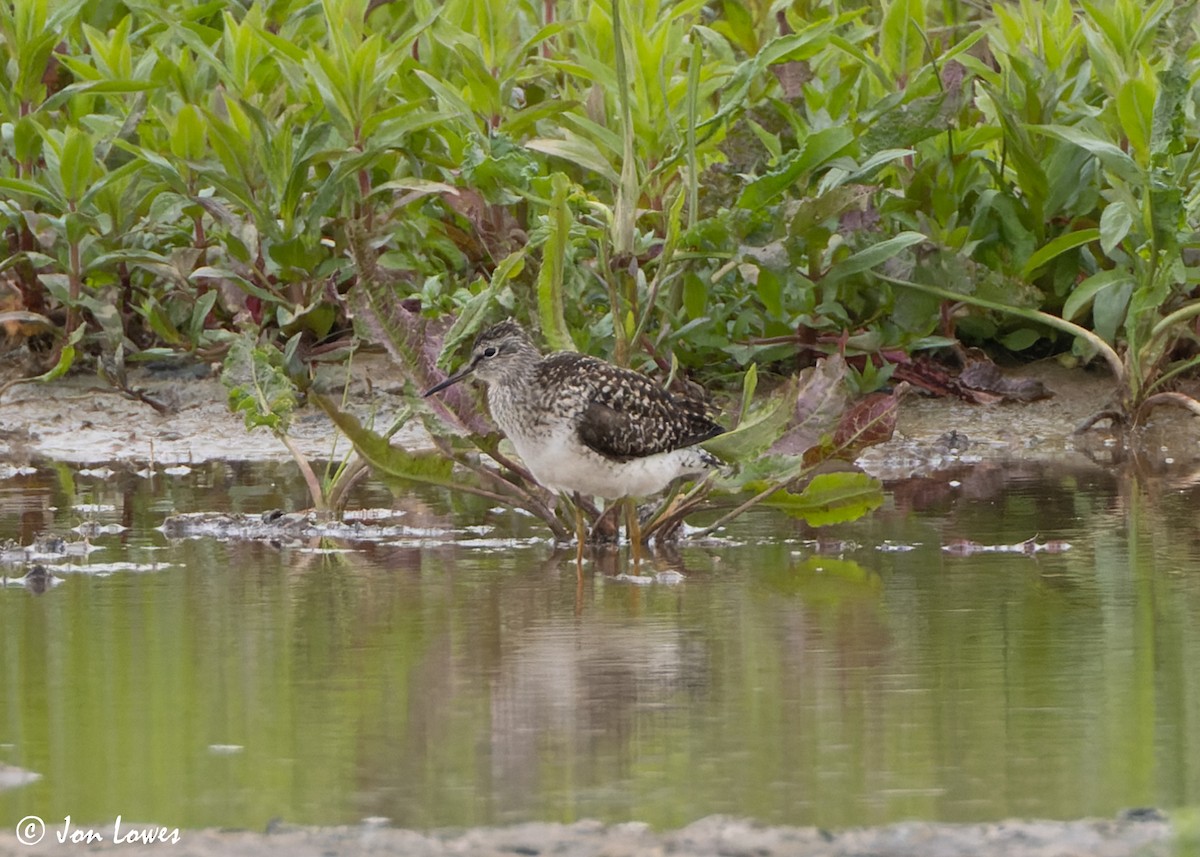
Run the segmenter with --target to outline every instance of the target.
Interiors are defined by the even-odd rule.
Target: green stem
[[[739,516],[749,509],[765,500],[778,491],[785,489],[787,485],[799,478],[812,468],[803,465],[785,477],[773,482],[767,487],[726,514],[710,525],[694,535],[699,538],[710,535],[730,521]]]
[[[565,529],[554,512],[542,503],[532,494],[504,477],[493,469],[479,463],[464,455],[458,455],[443,441],[434,437],[435,446],[446,456],[496,487],[497,492],[463,483],[458,485],[456,489],[488,498],[503,505],[515,506],[524,509],[542,520],[552,531],[557,538],[566,540],[570,532]],[[508,460],[480,445],[481,450],[503,464]],[[511,465],[515,472],[525,474],[524,469]]]
[[[619,263],[623,265],[626,257],[633,252],[637,201],[639,188],[638,183],[634,131],[629,93],[629,76],[624,45],[624,29],[621,18],[622,0],[612,0],[612,17],[618,100],[623,140],[623,161],[614,209],[614,251]]]
[[[279,432],[277,436],[285,446],[296,462],[307,486],[314,504],[314,508],[320,513],[328,511],[326,499],[319,480],[306,457],[286,434]]]
[[[655,275],[651,282],[646,301],[639,316],[638,322],[630,341],[632,348],[636,348],[657,305],[657,298],[662,286],[667,278],[666,273],[670,268],[673,260],[675,240],[676,236],[669,235],[665,241],[663,252],[658,262]]]
[[[1200,316],[1200,301],[1195,301],[1169,314],[1156,323],[1150,331],[1148,342],[1152,342],[1157,338],[1166,334],[1175,326],[1181,322]]]
[[[698,216],[698,170],[696,152],[696,128],[698,104],[699,74],[702,56],[702,47],[699,39],[694,32],[691,36],[693,47],[688,71],[687,94],[687,116],[686,145],[688,176],[688,214],[687,223],[689,231],[694,227]]]
[[[1127,375],[1126,367],[1117,352],[1102,338],[1094,332],[1054,315],[1037,310],[1008,306],[1000,303],[934,286],[914,282],[888,276],[878,272],[873,272],[874,276],[895,285],[916,290],[947,300],[965,303],[1038,322],[1085,340],[1097,350],[1108,364],[1118,383],[1124,385]]]
[[[332,481],[327,503],[330,510],[340,517],[348,498],[350,490],[362,480],[369,472],[368,464],[362,458],[356,458],[340,470]]]
[[[1172,379],[1200,365],[1200,356],[1196,356],[1180,363],[1174,366],[1170,369],[1157,377],[1147,388],[1149,393],[1163,386]]]

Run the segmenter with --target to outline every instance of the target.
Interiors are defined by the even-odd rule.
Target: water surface
[[[62,581],[40,595],[11,580],[0,591],[0,761],[41,774],[36,783],[0,792],[0,822],[9,825],[29,813],[88,824],[122,816],[180,827],[264,827],[273,819],[324,825],[383,816],[400,826],[431,827],[592,818],[678,826],[714,812],[833,828],[914,818],[951,821],[1110,815],[1126,807],[1200,804],[1200,576],[1196,568],[1200,490],[1181,480],[989,467],[893,485],[888,504],[871,518],[821,535],[774,513],[748,515],[718,543],[686,546],[651,567],[681,581],[638,586],[615,577],[629,568],[623,554],[590,563],[580,584],[570,552],[557,554],[526,519],[420,492],[397,501],[370,485],[355,499],[358,507],[396,506],[407,529],[383,544],[168,541],[157,528],[171,511],[289,509],[303,505],[303,487],[287,467],[216,465],[183,475],[89,474],[50,464],[0,483],[0,538],[26,545],[45,532],[76,539],[80,525],[119,530],[90,537],[95,551],[49,564]],[[955,554],[942,549],[964,539],[992,547],[1031,540],[1069,542],[1066,552]]]

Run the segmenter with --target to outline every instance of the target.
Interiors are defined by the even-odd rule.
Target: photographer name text
[[[179,844],[180,832],[178,828],[157,827],[140,825],[132,826],[125,823],[121,815],[117,816],[111,827],[100,828],[74,826],[71,815],[65,815],[61,829],[50,831],[59,844],[91,844],[109,842],[119,845]],[[17,825],[17,838],[23,845],[34,845],[41,841],[47,832],[44,822],[38,816],[28,816]]]

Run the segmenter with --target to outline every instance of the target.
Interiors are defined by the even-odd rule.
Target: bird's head
[[[472,348],[471,357],[461,369],[423,393],[427,397],[472,375],[488,384],[517,376],[541,356],[524,329],[516,322],[510,319],[485,329],[479,334]]]

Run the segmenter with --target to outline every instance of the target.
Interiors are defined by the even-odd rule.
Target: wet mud
[[[676,831],[657,833],[638,823],[607,825],[585,820],[574,824],[527,823],[505,827],[423,833],[371,823],[353,827],[281,828],[262,833],[217,830],[179,831],[178,842],[132,847],[107,840],[86,845],[57,842],[62,829],[49,829],[37,846],[22,845],[12,833],[0,834],[0,857],[64,857],[80,854],[152,853],[156,848],[181,857],[215,857],[221,855],[324,857],[331,855],[396,855],[404,857],[499,857],[553,855],[576,857],[825,857],[1136,857],[1165,857],[1192,852],[1180,849],[1167,819],[1155,810],[1136,810],[1112,820],[1046,821],[1009,821],[987,824],[936,824],[912,822],[840,831],[760,825],[750,821],[720,817],[705,818]],[[124,829],[158,829],[151,825],[126,823]],[[100,836],[112,831],[100,825],[95,828]]]
[[[431,857],[454,855],[556,855],[623,857],[694,855],[937,857],[988,855],[995,857],[1161,857],[1192,853],[1169,818],[1157,810],[1133,810],[1116,818],[1066,821],[1024,820],[965,825],[917,822],[839,831],[759,825],[746,819],[706,818],[675,831],[656,832],[638,823],[606,825],[588,820],[569,825],[532,823],[499,828],[422,832],[391,828],[384,820],[353,827],[305,828],[281,827],[267,831],[183,830],[176,844],[134,845],[106,840],[84,845],[61,841],[53,825],[36,846],[23,844],[11,829],[0,831],[0,856],[157,853],[210,857],[227,854],[262,855],[380,854]],[[116,394],[96,378],[72,377],[48,386],[27,385],[8,391],[0,411],[0,468],[10,475],[46,459],[93,465],[140,462],[153,467],[179,467],[214,460],[287,460],[288,452],[269,432],[249,432],[226,406],[225,391],[211,372],[136,370],[132,382],[170,407],[166,414]],[[859,464],[884,480],[901,482],[916,475],[1009,461],[1036,468],[1041,461],[1108,468],[1119,455],[1117,443],[1102,429],[1078,436],[1073,429],[1106,405],[1113,388],[1108,377],[1045,364],[1025,369],[1055,395],[1036,402],[987,406],[913,397],[905,401],[893,441],[867,451]],[[323,522],[307,514],[248,516],[177,515],[163,525],[167,536],[185,538],[205,534],[228,538],[429,538],[388,521]],[[405,404],[402,380],[381,356],[359,359],[349,387],[349,410],[383,424]],[[1197,460],[1196,427],[1189,418],[1166,414],[1147,433],[1143,447],[1154,452],[1155,467],[1188,468]],[[325,416],[313,409],[302,412],[291,427],[298,448],[314,458],[338,457],[348,451]],[[70,546],[9,547],[21,553],[8,561],[37,562]],[[401,433],[395,441],[413,449],[428,442],[416,428]],[[0,788],[21,787],[23,771],[0,771]],[[321,383],[340,395],[345,379],[330,376]],[[1034,542],[1028,550],[1049,549]]]

